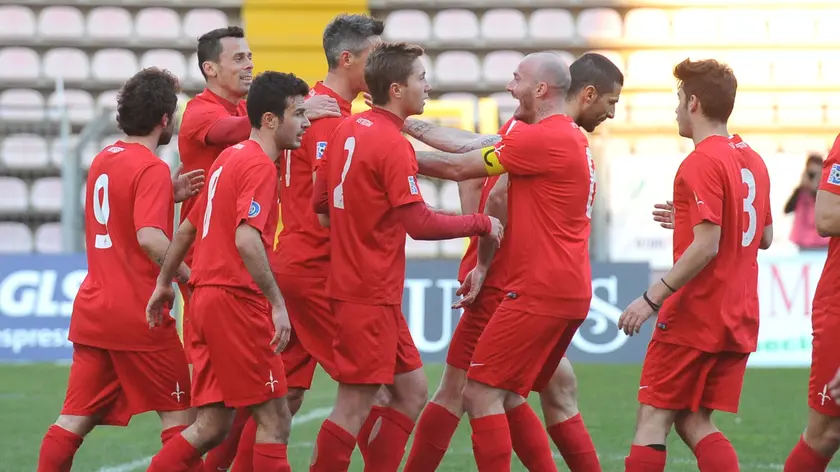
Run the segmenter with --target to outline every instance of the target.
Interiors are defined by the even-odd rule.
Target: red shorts
[[[484,287],[472,304],[466,306],[455,330],[448,349],[446,363],[453,367],[464,370],[468,370],[479,338],[505,296],[505,291],[490,287]]]
[[[749,354],[733,352],[709,353],[690,347],[651,340],[648,347],[642,370],[638,398],[639,403],[662,409],[698,411],[700,407],[713,410],[737,413],[744,375]]]
[[[479,339],[468,370],[467,378],[497,388],[513,392],[525,397],[532,391],[543,391],[557,368],[578,328],[583,323],[582,319],[568,319],[544,315],[533,314],[500,306],[495,313]]]
[[[832,417],[840,417],[840,408],[828,394],[827,384],[835,375],[840,365],[840,345],[836,342],[840,334],[840,315],[815,310],[812,315],[813,337],[812,360],[809,383],[808,398],[809,407],[822,414]]]
[[[334,318],[326,292],[326,278],[301,277],[283,274],[274,274],[286,303],[293,329],[291,338],[282,355],[289,388],[297,388],[310,389],[316,366],[319,363],[326,372],[332,373],[334,369],[332,364],[333,348],[332,344],[336,329]]]
[[[190,386],[189,373],[183,349],[179,347],[147,352],[107,350],[80,344],[73,344],[73,357],[62,415],[89,416],[101,415],[100,425],[127,426],[132,416],[149,411],[178,411],[190,408]]]
[[[191,299],[190,316],[193,330],[190,347],[193,364],[193,406],[199,406],[222,402],[229,407],[241,407],[260,404],[274,398],[283,397],[287,391],[283,362],[270,344],[274,331],[270,316],[270,309],[264,298],[249,292],[212,286],[201,286],[196,288]]]
[[[335,300],[330,300],[337,323],[337,332],[333,342],[335,371],[332,377],[338,382],[348,384],[393,384],[395,375],[410,372],[422,368],[422,363],[399,305],[365,305]]]

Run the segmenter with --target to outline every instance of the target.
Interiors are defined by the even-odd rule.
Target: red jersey
[[[831,237],[829,241],[828,253],[820,279],[817,286],[813,302],[813,313],[828,313],[840,315],[840,292],[838,288],[840,284],[840,237]],[[840,196],[840,135],[835,140],[832,148],[824,162],[822,175],[819,190],[826,191]]]
[[[594,200],[595,182],[594,162],[585,136],[571,118],[565,115],[553,115],[533,125],[515,122],[495,148],[496,157],[509,174],[507,239],[509,248],[507,256],[513,262],[508,269],[508,279],[503,288],[510,292],[503,303],[510,308],[531,313],[573,319],[586,318],[591,300],[591,275],[588,240],[590,232],[591,207]]]
[[[340,124],[328,142],[325,158],[319,170],[319,178],[327,178],[330,215],[331,269],[328,282],[328,290],[331,298],[349,302],[373,305],[397,305],[401,303],[405,276],[405,229],[393,210],[398,207],[415,202],[423,202],[416,175],[418,169],[413,147],[401,134],[403,120],[380,107],[353,116]]]
[[[674,262],[678,260],[694,239],[693,228],[705,220],[721,227],[721,232],[718,254],[700,273],[666,300],[661,308],[653,338],[659,341],[691,347],[706,352],[736,352],[747,353],[755,351],[758,336],[759,316],[757,287],[758,279],[757,254],[765,227],[772,223],[769,195],[770,189],[769,175],[763,159],[736,135],[731,137],[711,136],[700,142],[679,167],[674,180],[674,218],[673,242]]]
[[[163,327],[149,330],[145,314],[146,305],[156,285],[160,267],[151,260],[137,240],[137,231],[144,227],[157,228],[163,231],[168,238],[172,238],[174,213],[173,187],[169,167],[146,147],[140,144],[119,141],[101,151],[92,162],[86,185],[85,212],[85,232],[88,272],[75,298],[70,326],[69,339],[75,343],[112,350],[145,351],[169,349],[180,344],[173,319],[168,316],[163,316]]]
[[[327,143],[338,125],[351,114],[351,104],[319,81],[310,91],[309,97],[317,95],[327,95],[337,100],[343,116],[318,119],[312,122],[302,139],[301,147],[293,151],[286,151],[280,161],[280,189],[282,228],[277,241],[275,263],[273,267],[274,272],[307,277],[327,277],[329,270],[329,229],[321,226],[311,204],[313,188],[313,174],[325,152]]]
[[[183,164],[183,173],[201,169],[205,170],[205,176],[209,177],[209,171],[214,161],[228,145],[207,145],[206,138],[209,131],[219,120],[232,116],[247,116],[246,101],[241,99],[236,105],[208,90],[207,88],[188,102],[184,111],[178,135],[178,145],[180,157]],[[181,203],[180,221],[183,222],[197,202],[199,197],[192,197]],[[188,254],[186,260],[190,266],[192,250]]]
[[[504,289],[504,284],[507,277],[507,270],[506,263],[509,244],[506,243],[507,238],[503,238],[501,245],[497,251],[491,263],[487,276],[483,285],[493,288]],[[462,259],[459,269],[458,280],[463,283],[467,275],[476,265],[478,261],[478,257],[477,253],[479,237],[475,236],[470,238],[469,245]],[[478,213],[483,213],[491,191],[495,186],[500,176],[489,176],[484,179],[479,202]],[[515,124],[517,121],[512,118],[501,127],[498,133],[500,135],[506,134]]]
[[[256,294],[262,294],[244,264],[235,243],[235,231],[243,221],[260,231],[267,256],[271,254],[278,215],[277,179],[274,162],[263,151],[259,144],[252,140],[246,140],[227,149],[221,153],[210,169],[206,188],[199,197],[199,201],[188,216],[189,220],[197,229],[195,245],[195,259],[191,274],[191,284],[195,286],[220,286],[239,289]]]

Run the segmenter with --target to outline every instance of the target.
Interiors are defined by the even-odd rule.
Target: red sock
[[[356,440],[354,436],[328,419],[323,423],[316,440],[315,459],[310,468],[310,472],[340,472],[348,470],[353,450],[356,444]]]
[[[506,414],[497,414],[474,419],[471,419],[472,439],[474,453],[479,472],[507,472],[511,471],[512,447],[512,442]]]
[[[435,471],[441,462],[448,448],[452,438],[459,424],[460,418],[438,404],[429,402],[423,411],[418,421],[414,439],[405,468],[403,472],[430,472]]]
[[[695,447],[694,452],[698,462],[698,469],[702,472],[739,472],[740,470],[736,453],[730,441],[720,432],[716,432],[705,437],[699,441]]]
[[[786,460],[784,468],[784,472],[823,472],[827,469],[832,457],[825,457],[821,455],[808,445],[802,436]]]
[[[164,447],[168,441],[174,437],[179,434],[189,426],[185,425],[179,425],[177,426],[171,427],[161,431],[161,442]],[[199,461],[193,465],[189,472],[204,472],[204,465],[203,461],[199,457]]]
[[[236,455],[241,433],[244,426],[250,416],[250,411],[246,408],[237,408],[234,420],[230,430],[224,441],[218,446],[208,452],[205,461],[205,472],[210,472],[225,471],[229,469]]]
[[[601,472],[599,461],[593,442],[585,426],[581,414],[546,428],[549,434],[565,461],[571,472]]]
[[[380,406],[373,406],[368,416],[362,426],[357,437],[357,444],[364,460],[367,461],[370,439],[371,434],[376,422],[380,418],[381,413],[384,408]]]
[[[524,403],[517,407],[506,412],[512,443],[513,450],[528,470],[535,471],[557,471],[546,433],[542,423],[528,403]]]
[[[630,455],[625,458],[625,472],[664,472],[666,463],[666,451],[659,451],[648,446],[632,445]]]
[[[287,445],[276,443],[256,443],[253,448],[253,464],[254,470],[270,472],[291,472],[291,468],[288,462],[287,453]]]
[[[402,413],[390,408],[384,408],[380,410],[381,424],[379,431],[371,441],[368,448],[368,458],[365,462],[365,471],[376,472],[397,472],[405,452],[405,447],[414,427],[414,421]]]
[[[176,434],[169,439],[159,452],[152,460],[147,472],[188,472],[192,471],[201,464],[201,456],[198,450],[191,444],[180,434]]]
[[[84,438],[57,425],[52,425],[49,428],[42,442],[40,451],[37,472],[70,472],[74,456]]]
[[[240,439],[235,460],[232,467],[231,472],[254,472],[255,469],[253,460],[254,458],[254,450],[256,439],[256,432],[257,426],[253,417],[250,417],[243,428]]]

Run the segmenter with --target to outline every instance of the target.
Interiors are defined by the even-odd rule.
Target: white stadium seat
[[[799,92],[797,93],[787,93],[779,94],[777,98],[778,108],[778,123],[781,125],[792,125],[796,126],[809,125],[822,125],[824,116],[823,111],[823,104],[824,100],[823,95],[806,92]]]
[[[79,38],[84,36],[85,32],[85,22],[83,14],[77,8],[66,6],[51,6],[43,9],[40,14],[38,24],[39,34],[44,37],[57,38]]]
[[[671,19],[669,15],[665,10],[650,8],[637,8],[629,11],[626,15],[624,21],[624,37],[629,40],[648,41],[666,41],[670,40],[671,32]]]
[[[774,57],[779,53],[775,51],[754,51],[738,51],[722,54],[720,59],[731,67],[736,75],[739,87],[743,85],[762,85],[767,84],[768,78],[772,77],[772,64]]]
[[[825,52],[805,51],[798,51],[794,52],[777,52],[772,56],[773,77],[773,81],[778,84],[785,85],[798,85],[802,86],[815,84],[820,81],[821,69],[820,60],[826,56]]]
[[[37,170],[49,167],[49,158],[46,141],[40,135],[23,133],[21,134],[13,134],[4,139],[0,145],[0,161],[4,167],[11,169],[22,170]]]
[[[111,109],[116,110],[117,104],[117,97],[119,93],[119,90],[111,90],[100,93],[96,100],[96,107],[98,108]]]
[[[478,59],[475,54],[465,51],[446,51],[437,56],[434,67],[436,83],[441,85],[452,84],[474,84],[480,81],[481,75],[481,67]]]
[[[820,42],[835,42],[840,40],[840,28],[836,28],[840,21],[840,8],[836,8],[834,9],[823,9],[819,10],[819,14],[816,23],[816,40]]]
[[[4,80],[37,80],[40,75],[40,59],[36,51],[32,49],[19,47],[7,47],[0,50],[0,82]]]
[[[433,33],[436,38],[443,41],[457,41],[478,39],[479,33],[479,23],[475,13],[469,10],[461,9],[452,9],[448,10],[443,10],[437,13],[433,20]]]
[[[578,16],[577,21],[577,32],[580,37],[587,39],[617,39],[622,37],[623,25],[621,17],[617,11],[606,8],[595,8],[582,11]]]
[[[664,136],[660,137],[652,136],[638,138],[634,144],[634,153],[632,154],[643,156],[677,155],[681,153],[681,141],[678,137]]]
[[[50,159],[53,165],[59,168],[62,168],[65,156],[69,156],[73,152],[78,141],[78,135],[70,135],[66,148],[60,139],[54,139],[51,144],[50,149]],[[79,165],[83,168],[89,168],[90,163],[97,154],[101,150],[96,143],[89,141],[82,153]]]
[[[140,68],[154,67],[166,69],[181,80],[183,80],[187,77],[187,73],[184,55],[178,51],[162,49],[155,49],[146,52],[140,59],[139,64]]]
[[[22,213],[26,211],[28,207],[28,193],[26,183],[21,179],[13,177],[0,177],[0,214],[18,213]]]
[[[504,8],[488,10],[482,17],[481,22],[481,37],[487,41],[502,41],[519,40],[524,39],[527,35],[527,23],[524,15],[520,10]]]
[[[61,253],[63,250],[62,231],[62,227],[61,223],[55,222],[42,224],[35,231],[34,239],[35,251],[41,253],[51,253],[49,254]]]
[[[781,43],[809,43],[813,41],[817,28],[817,18],[822,14],[820,10],[773,9],[767,11],[768,29],[769,39],[774,42]]]
[[[782,152],[803,156],[802,161],[804,161],[804,156],[812,152],[826,153],[830,145],[822,137],[806,136],[787,136],[780,139],[781,148]]]
[[[628,58],[625,73],[626,82],[635,85],[643,85],[674,86],[673,69],[677,57],[673,52],[667,51],[637,51],[630,53]]]
[[[421,63],[422,63],[425,69],[426,75],[426,79],[431,83],[434,79],[434,66],[432,60],[428,54],[424,54],[423,56],[420,56]]]
[[[87,91],[81,90],[70,89],[64,91],[64,106],[65,104],[71,124],[82,124],[86,123],[92,119],[94,115],[94,102],[92,97]],[[59,100],[59,96],[57,92],[53,92],[48,99],[47,103],[50,111],[50,116],[56,119],[60,119],[60,115],[62,104]]]
[[[840,122],[840,93],[827,93],[824,95],[826,107],[825,114],[825,119],[827,123],[835,123]]]
[[[139,69],[135,55],[130,50],[122,49],[110,48],[97,51],[93,56],[91,63],[91,69],[93,77],[99,80],[114,83],[122,83],[136,73]]]
[[[676,121],[675,111],[678,101],[676,94],[668,93],[650,92],[652,93],[638,93],[629,95],[625,98],[628,103],[629,109],[629,121],[634,124],[639,125],[674,125]]]
[[[720,39],[726,41],[739,42],[761,42],[766,40],[768,35],[767,18],[764,11],[760,10],[738,10],[726,10],[720,11],[719,21],[720,27]]]
[[[513,73],[523,58],[523,54],[517,51],[494,51],[487,54],[484,59],[482,71],[484,79],[488,84],[498,86],[505,86],[513,77]]]
[[[87,32],[90,37],[100,39],[122,39],[131,37],[134,33],[134,27],[131,14],[126,9],[119,7],[110,7],[109,6],[93,8],[88,15],[87,20]]]
[[[188,79],[195,82],[203,83],[205,79],[201,72],[198,62],[197,53],[192,53],[187,60],[186,64]]]
[[[417,10],[399,10],[393,12],[388,15],[385,21],[385,30],[383,35],[387,40],[394,41],[416,41],[420,42],[428,40],[431,36],[431,21],[429,17],[425,12]]]
[[[741,92],[739,91],[736,95],[735,107],[729,121],[734,126],[756,126],[771,125],[775,123],[775,111],[776,95],[769,93],[753,92],[747,91]]]
[[[202,35],[212,30],[229,26],[229,21],[225,13],[219,10],[213,9],[200,8],[188,11],[184,16],[183,25],[183,31],[185,36],[191,39],[195,40]]]
[[[181,23],[180,18],[174,10],[166,8],[154,7],[140,10],[135,17],[135,30],[137,35],[142,38],[157,39],[175,39],[181,37]]]
[[[35,16],[31,9],[23,6],[15,5],[5,5],[0,7],[0,38],[30,38],[36,35],[36,21]]]
[[[515,110],[518,107],[519,103],[509,92],[498,92],[490,95],[490,97],[496,101],[499,109],[499,117],[501,124],[503,124],[512,117]]]
[[[54,79],[61,77],[65,80],[82,81],[88,78],[90,69],[88,57],[82,50],[73,48],[56,48],[48,51],[44,54],[43,61],[44,76]]]
[[[0,222],[0,232],[3,236],[0,240],[0,253],[10,254],[11,253],[30,253],[33,249],[33,240],[31,231],[25,224],[18,222]]]
[[[719,24],[718,20],[721,15],[718,10],[707,8],[686,8],[675,10],[672,15],[672,35],[673,39],[683,42],[705,42],[718,40],[719,35]]]
[[[30,206],[34,211],[42,213],[52,213],[61,211],[62,202],[62,179],[59,177],[45,177],[37,180],[33,182],[30,194]]]
[[[570,12],[562,9],[543,9],[534,11],[530,16],[529,21],[529,32],[531,37],[536,39],[557,40],[569,40],[575,37],[576,33],[576,28],[574,20]]]
[[[29,89],[7,89],[0,93],[0,119],[19,121],[40,121],[44,119],[45,113],[45,105],[43,96],[38,91]]]
[[[826,51],[826,52],[821,53],[820,75],[819,79],[821,83],[835,85],[840,83],[840,54]]]

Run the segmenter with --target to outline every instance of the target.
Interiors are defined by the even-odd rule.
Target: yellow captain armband
[[[507,172],[500,162],[498,153],[495,146],[488,146],[481,149],[485,168],[488,175],[493,176],[503,174]]]

